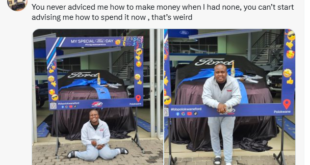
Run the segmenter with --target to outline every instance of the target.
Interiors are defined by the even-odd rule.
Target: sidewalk
[[[87,148],[78,141],[75,143],[67,144],[69,143],[61,144],[58,153],[60,159],[56,159],[55,154],[56,148],[56,144],[41,143],[37,143],[33,145],[32,154],[32,158],[33,165],[97,165],[101,164],[116,165],[137,165],[135,164],[144,165],[152,164],[155,165],[163,165],[163,144],[161,140],[140,140],[140,144],[144,150],[144,155],[135,143],[128,140],[114,140],[109,142],[110,148],[121,147],[126,147],[129,151],[129,155],[118,155],[115,159],[111,160],[104,160],[99,158],[93,162],[89,162],[76,158],[69,159],[66,157],[68,152],[72,150],[84,150]]]

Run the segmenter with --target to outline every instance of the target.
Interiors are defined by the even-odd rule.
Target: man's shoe
[[[74,150],[70,151],[67,155],[68,158],[75,158],[75,151],[79,151],[77,150]]]
[[[126,148],[118,147],[117,147],[114,149],[119,149],[121,154],[128,154],[129,152]]]
[[[221,165],[221,157],[215,157],[213,163],[215,165]]]

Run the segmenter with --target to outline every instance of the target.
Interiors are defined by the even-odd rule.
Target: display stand
[[[141,80],[143,77],[143,44],[144,36],[127,36],[125,37],[60,37],[46,38],[45,42],[46,44],[46,59],[48,82],[48,89],[49,110],[63,110],[82,109],[105,108],[128,107],[136,107],[136,117],[137,115],[137,107],[143,106],[143,84]],[[69,58],[83,55],[77,55],[57,56],[57,48],[81,48],[81,47],[93,48],[110,47],[105,49],[101,49],[100,52],[107,53],[109,52],[120,51],[122,47],[132,47],[134,51],[133,53],[134,73],[135,74],[134,85],[135,89],[133,98],[121,98],[107,99],[104,97],[98,97],[98,99],[80,100],[59,100],[59,91],[61,90],[58,83],[57,60],[65,58]],[[58,152],[60,145],[58,134],[58,118],[57,112],[55,116],[56,118],[56,137],[57,135],[55,156],[58,160]],[[97,84],[101,85],[101,78],[99,72],[94,74],[87,74],[81,77],[95,78]],[[144,153],[144,149],[140,146],[138,134],[138,129],[136,125],[136,133],[134,138],[132,139]],[[74,75],[70,78],[74,78],[78,75]],[[82,72],[77,74],[81,76]],[[92,53],[88,55],[95,55]]]
[[[58,121],[57,112],[55,113],[56,123],[56,137],[57,135],[56,142],[56,152],[55,153],[56,159],[59,159],[58,153],[60,145],[58,134]]]
[[[281,130],[282,128],[281,133],[281,149],[279,154],[278,155],[274,154],[273,153],[274,159],[276,159],[279,164],[280,165],[286,165],[284,155],[283,149],[284,139],[284,116],[282,116],[282,123]]]
[[[136,131],[135,136],[136,137],[132,138],[132,142],[135,142],[137,145],[141,150],[144,155],[144,149],[141,147],[138,134],[138,126],[137,122],[138,124],[137,120],[138,116],[138,111],[136,106],[135,113],[136,127]]]
[[[170,127],[171,123],[171,118],[168,118],[168,124],[169,138],[169,165],[175,165],[177,160],[177,157],[173,158],[172,154],[171,153],[171,131]]]

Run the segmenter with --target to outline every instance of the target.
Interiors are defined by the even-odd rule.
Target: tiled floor
[[[35,165],[65,165],[63,164],[70,165],[97,165],[101,164],[118,165],[132,164],[133,165],[146,165],[150,164],[155,165],[163,165],[162,152],[163,154],[162,145],[162,141],[157,139],[151,140],[141,140],[140,143],[144,148],[144,155],[141,151],[136,145],[136,144],[129,141],[125,141],[121,140],[109,142],[109,144],[112,149],[116,147],[123,147],[129,149],[129,154],[127,155],[122,154],[111,160],[105,160],[98,158],[94,161],[88,162],[90,161],[84,161],[78,158],[74,158],[68,159],[67,154],[69,151],[74,150],[84,151],[87,148],[80,143],[70,144],[61,144],[58,153],[58,159],[56,159],[55,153],[56,149],[56,145],[54,145],[43,143],[36,143],[32,148],[32,164]]]

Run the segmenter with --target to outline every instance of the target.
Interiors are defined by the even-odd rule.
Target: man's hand
[[[101,150],[105,145],[103,143],[102,145],[98,145],[97,148],[99,150]]]
[[[92,140],[91,143],[95,148],[97,144],[98,143],[94,140]]]
[[[225,113],[226,111],[226,105],[221,103],[219,103],[217,110],[219,113]]]

